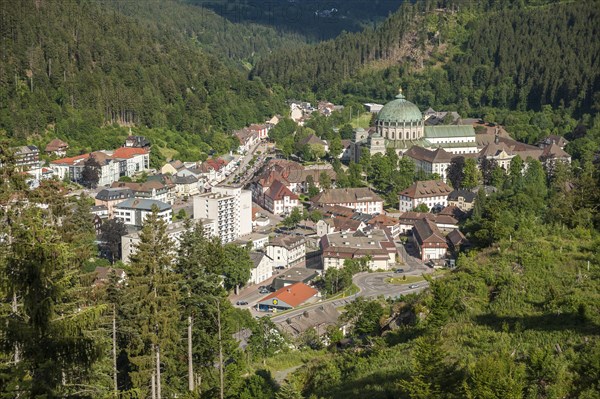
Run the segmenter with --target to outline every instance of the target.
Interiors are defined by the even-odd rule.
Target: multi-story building
[[[213,192],[202,194],[194,197],[193,210],[194,208],[194,219],[205,218],[216,220],[218,235],[221,239],[223,243],[228,243],[243,235],[252,233],[252,209],[251,192],[240,188],[226,187],[213,187]]]
[[[147,151],[141,148],[127,148],[123,147],[113,151],[98,151],[86,154],[55,160],[50,163],[50,168],[54,170],[59,179],[68,179],[73,181],[77,181],[81,180],[81,175],[86,163],[90,158],[94,158],[99,166],[99,177],[98,186],[107,186],[118,180],[122,176],[126,176],[130,177],[149,168],[149,155]]]
[[[112,218],[114,214],[114,207],[118,204],[130,198],[134,198],[134,194],[132,190],[128,188],[109,188],[101,190],[96,196],[95,199],[95,206],[106,206],[109,218]]]
[[[170,205],[161,201],[145,199],[130,198],[118,204],[114,208],[114,217],[122,220],[124,224],[138,228],[141,228],[147,216],[152,213],[152,209],[155,205],[158,209],[158,214],[159,218],[163,219],[167,224],[171,223],[172,217],[172,209]]]
[[[322,252],[322,257],[323,271],[332,268],[339,269],[343,267],[346,260],[363,258],[369,256],[369,261],[368,265],[371,270],[375,270],[379,269],[388,270],[395,261],[397,251],[391,234],[385,229],[369,229],[362,231],[357,231],[353,233],[344,232],[340,232],[324,235],[320,241],[320,245]]]
[[[161,201],[173,205],[174,200],[167,186],[159,181],[155,180],[149,180],[143,183],[125,182],[113,182],[110,188],[129,188],[133,193],[135,198],[144,199],[149,199]]]
[[[432,151],[418,146],[413,146],[403,154],[404,156],[410,158],[415,164],[416,171],[422,171],[428,174],[437,174],[445,183],[447,178],[447,169],[451,162],[453,155],[441,148]]]
[[[69,145],[65,142],[57,138],[54,138],[45,148],[46,155],[47,154],[53,154],[57,156],[61,156],[64,157],[69,147]]]
[[[436,208],[442,209],[448,205],[447,196],[454,190],[441,180],[429,180],[427,181],[418,181],[403,191],[399,195],[399,211],[404,212],[411,211],[421,204],[425,204],[429,210]]]
[[[298,265],[303,265],[305,261],[306,251],[305,239],[301,236],[284,235],[277,237],[270,241],[266,248],[266,253],[274,262],[275,267],[282,266],[287,268]]]
[[[14,154],[15,162],[15,166],[20,170],[25,171],[39,168],[40,164],[39,159],[39,149],[35,146],[29,145],[27,146],[23,146],[12,148]]]
[[[424,218],[415,222],[413,229],[413,235],[414,241],[419,251],[420,256],[422,260],[435,260],[444,259],[448,250],[448,246],[446,239],[440,231],[435,223],[428,219]]]
[[[273,260],[267,255],[263,252],[250,252],[250,257],[253,263],[253,266],[251,270],[251,275],[248,284],[259,284],[271,277],[273,273]]]
[[[363,187],[361,188],[351,188],[329,189],[322,192],[310,200],[317,206],[330,205],[340,205],[354,210],[359,212],[371,214],[378,214],[383,212],[383,199],[372,191],[370,188]]]
[[[291,213],[292,210],[300,206],[299,201],[299,197],[288,189],[284,183],[279,180],[275,180],[269,189],[264,194],[264,208],[275,215],[287,214]]]
[[[473,209],[474,205],[477,195],[475,192],[467,190],[453,190],[448,196],[448,205],[455,206],[461,210],[467,212]]]

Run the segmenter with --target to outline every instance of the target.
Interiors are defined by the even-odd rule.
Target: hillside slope
[[[96,127],[114,123],[153,127],[164,127],[179,131],[202,134],[210,130],[222,131],[260,120],[277,111],[283,100],[273,95],[259,82],[248,81],[245,74],[224,64],[215,56],[208,54],[181,32],[147,20],[143,23],[87,0],[75,1],[18,0],[14,2],[0,2],[0,40],[1,44],[0,75],[0,125],[11,137],[23,139],[33,134],[43,133],[49,125],[62,133],[76,129],[82,123]]]
[[[281,52],[259,62],[252,73],[271,84],[279,84],[301,93],[309,88],[320,97],[340,99],[349,94],[365,99],[389,100],[401,84],[410,98],[421,105],[437,107],[452,105],[464,112],[487,106],[515,109],[538,109],[547,104],[557,107],[562,104],[579,114],[600,109],[600,41],[590,39],[600,35],[600,2],[595,0],[586,2],[540,2],[521,6],[504,3],[505,9],[470,7],[428,10],[423,4],[411,5],[405,4],[381,26],[356,34],[342,35],[334,40],[296,50]]]

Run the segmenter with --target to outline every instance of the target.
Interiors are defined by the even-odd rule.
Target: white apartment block
[[[273,261],[275,266],[282,266],[288,268],[305,262],[306,248],[304,238],[299,236],[286,236],[275,237],[266,247],[266,253]]]
[[[252,233],[252,211],[251,192],[240,188],[224,187],[213,187],[213,192],[203,194],[194,197],[193,210],[195,219],[212,219],[216,222],[218,235],[224,244],[233,241],[243,235]]]
[[[153,205],[158,208],[158,217],[164,220],[168,224],[170,224],[172,220],[172,209],[170,205],[161,201],[144,199],[130,198],[118,204],[114,208],[114,217],[122,220],[125,225],[133,226],[138,228],[142,227],[145,220],[152,212]]]

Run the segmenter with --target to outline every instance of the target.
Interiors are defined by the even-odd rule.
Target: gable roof
[[[408,188],[403,191],[399,194],[410,198],[422,198],[442,196],[446,196],[454,190],[441,180],[428,180],[426,181],[418,181],[416,182]]]
[[[554,142],[553,141],[550,145],[545,147],[542,154],[541,158],[570,158],[570,155]]]
[[[326,204],[353,203],[366,202],[383,202],[383,199],[367,187],[362,187],[360,188],[347,188],[331,189],[325,190],[311,199],[311,201],[315,203]]]
[[[282,288],[267,296],[263,298],[260,302],[276,299],[289,305],[293,307],[296,307],[312,297],[318,293],[317,290],[301,282],[298,282]]]
[[[282,200],[286,197],[288,197],[293,200],[297,200],[299,197],[290,190],[287,187],[284,183],[279,180],[275,180],[268,190],[265,192],[265,196],[270,198],[275,201]]]
[[[475,137],[475,132],[473,127],[469,125],[443,125],[439,126],[424,126],[424,132],[425,138],[434,138],[457,137],[466,137],[471,136]]]
[[[116,205],[116,208],[123,209],[132,209],[139,210],[150,211],[155,204],[158,208],[159,212],[165,211],[171,209],[170,205],[159,200],[145,199],[130,198]]]
[[[416,160],[425,161],[431,163],[449,163],[454,155],[441,148],[437,148],[436,150],[432,151],[419,146],[412,146],[404,155]]]
[[[450,244],[455,247],[465,242],[466,241],[466,237],[457,229],[453,229],[449,234],[448,232],[447,238]]]
[[[129,188],[123,188],[120,187],[116,188],[109,188],[103,189],[96,195],[95,199],[102,201],[110,201],[123,199],[122,200],[135,197],[133,191]]]
[[[45,151],[48,152],[52,152],[62,150],[64,150],[69,147],[67,143],[57,138],[55,138],[45,147]]]
[[[305,145],[310,144],[308,145],[314,144],[318,144],[323,146],[327,146],[327,142],[326,142],[318,137],[314,134],[310,134],[310,135],[299,142],[300,145]]]
[[[465,202],[469,203],[473,203],[475,200],[477,196],[477,195],[474,191],[459,189],[461,190],[455,190],[451,192],[448,196],[448,200],[454,201],[458,201],[459,197],[463,197]]]
[[[127,159],[140,155],[147,155],[148,151],[143,148],[133,147],[120,147],[113,151],[112,157],[116,158],[120,158]]]
[[[420,245],[423,245],[424,243],[431,244],[440,244],[440,247],[447,247],[446,241],[436,225],[433,221],[424,218],[424,219],[417,220],[414,224],[413,229],[415,237]]]

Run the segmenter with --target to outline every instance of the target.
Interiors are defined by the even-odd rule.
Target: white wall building
[[[124,224],[141,228],[147,216],[152,213],[152,207],[155,206],[158,208],[158,216],[168,224],[170,224],[172,219],[172,209],[170,205],[161,201],[144,199],[130,198],[118,204],[114,208],[114,217],[122,220]]]
[[[304,237],[299,236],[281,236],[274,239],[267,245],[266,250],[267,255],[274,261],[274,266],[282,266],[287,268],[304,263],[305,261],[306,249]]]
[[[425,204],[430,210],[433,208],[443,208],[448,205],[447,196],[454,190],[441,180],[429,180],[427,181],[418,181],[400,193],[399,198],[399,210],[402,212],[406,212],[411,211],[421,204]]]
[[[263,252],[251,252],[250,256],[253,262],[253,266],[251,270],[251,275],[248,284],[259,284],[268,279],[272,276],[274,263],[272,259],[267,255]]]
[[[217,224],[218,235],[224,244],[233,241],[243,235],[252,233],[252,211],[251,192],[240,188],[226,187],[213,187],[213,191],[194,197],[194,201],[193,206],[195,219],[213,219]]]
[[[383,213],[383,199],[372,191],[370,188],[361,188],[328,189],[322,192],[310,200],[315,204],[321,206],[326,205],[338,205],[346,207],[362,213],[375,214]]]

